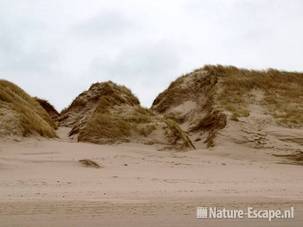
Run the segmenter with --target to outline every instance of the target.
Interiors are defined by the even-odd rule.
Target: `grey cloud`
[[[52,48],[44,38],[42,34],[46,32],[44,24],[37,18],[35,19],[31,17],[16,15],[11,18],[11,13],[21,14],[21,12],[15,9],[15,10],[6,12],[4,7],[1,9],[0,30],[0,71],[6,73],[13,73],[18,72],[26,74],[30,72],[42,72],[49,69],[55,58],[55,53],[50,49]]]
[[[133,48],[126,49],[122,51],[116,57],[112,59],[104,58],[96,58],[93,62],[92,66],[96,72],[100,71],[100,70],[105,72],[112,76],[117,76],[122,77],[121,73],[133,77],[148,75],[156,75],[160,73],[165,72],[169,70],[178,65],[179,57],[175,46],[172,46],[168,43],[164,42],[164,43],[149,44],[145,45],[137,46]]]
[[[136,23],[128,16],[121,11],[117,11],[113,10],[111,11],[107,10],[103,10],[93,17],[87,20],[80,24],[78,24],[73,28],[73,32],[84,37],[95,36],[99,38],[106,38],[109,36],[120,36],[135,29]]]
[[[177,76],[180,65],[180,57],[175,46],[165,41],[161,41],[153,44],[147,44],[126,49],[122,51],[115,58],[110,59],[105,56],[95,58],[92,62],[90,74],[91,80],[112,80],[116,82],[124,84],[133,89],[134,92],[140,97],[142,102],[147,106],[149,106],[158,93],[167,86],[170,81]]]
[[[108,1],[102,0],[58,0],[48,1],[26,0],[22,1],[12,0],[8,1],[0,0],[0,77],[14,81],[32,94],[50,99],[60,110],[66,105],[80,92],[96,81],[112,80],[128,86],[137,94],[144,105],[150,105],[154,97],[178,76],[206,64],[232,64],[240,67],[259,68],[270,67],[288,70],[302,70],[303,45],[302,44],[303,34],[301,30],[303,18],[303,2],[299,0],[286,1],[282,0],[167,0],[163,1],[117,0]]]

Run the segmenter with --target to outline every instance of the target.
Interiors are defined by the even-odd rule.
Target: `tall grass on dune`
[[[218,66],[207,65],[202,69],[207,71],[210,75],[218,77],[221,83],[220,89],[222,88],[217,97],[220,103],[237,117],[244,117],[248,116],[250,111],[248,107],[250,94],[254,90],[261,91],[264,95],[264,96],[260,104],[268,110],[271,115],[275,118],[278,123],[285,126],[294,127],[303,125],[303,73],[280,71],[273,69],[263,70],[253,70],[241,69],[231,66],[226,66],[216,65]]]
[[[39,103],[30,96],[24,91],[16,85],[8,81],[4,80],[0,80],[0,108],[1,110],[0,119],[7,119],[4,117],[10,116],[14,117],[9,121],[1,120],[0,126],[5,132],[5,128],[9,129],[14,128],[16,133],[22,136],[26,136],[30,135],[35,134],[46,137],[55,137],[56,135],[54,128],[56,127],[55,123],[51,119],[45,110],[41,107]],[[11,132],[8,130],[8,135]]]

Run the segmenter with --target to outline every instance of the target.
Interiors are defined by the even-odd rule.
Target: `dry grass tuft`
[[[38,102],[49,115],[53,121],[57,123],[59,116],[60,115],[53,105],[52,105],[46,100],[36,97],[34,99]]]
[[[173,139],[172,144],[177,144],[177,143],[180,139],[182,142],[182,146],[186,147],[187,148],[196,149],[194,145],[187,134],[186,134],[174,120],[170,119],[166,119],[165,122],[167,125],[171,133],[172,133],[171,138]]]
[[[78,138],[79,141],[84,141],[96,143],[112,143],[118,141],[126,141],[129,136],[130,138],[131,132],[131,124],[127,121],[123,119],[119,116],[108,113],[95,112],[91,118],[88,121],[85,126],[80,132]]]
[[[214,145],[214,140],[218,131],[226,127],[227,121],[226,115],[217,110],[213,110],[209,112],[208,112],[204,118],[203,118],[195,125],[190,129],[192,132],[196,131],[200,131],[200,130],[209,132],[208,133],[208,135],[205,141],[204,141],[207,145],[207,147],[213,147]]]
[[[96,162],[89,159],[82,159],[84,160],[79,160],[79,162],[83,165],[87,167],[100,168],[102,167]]]
[[[127,102],[121,101],[120,94],[113,94],[100,97],[96,107],[94,111],[87,121],[84,127],[83,127],[78,131],[80,132],[78,137],[79,141],[85,141],[97,143],[111,143],[119,141],[128,141],[128,138],[135,132],[139,132],[147,136],[148,133],[152,131],[150,127],[148,131],[145,126],[145,128],[139,128],[138,125],[142,125],[144,124],[151,123],[153,114],[148,110],[143,108],[138,105],[132,106],[138,102]]]
[[[153,121],[154,120],[153,115],[150,111],[139,106],[131,107],[123,105],[121,106],[106,106],[104,109],[104,103],[102,100],[97,107],[94,112],[88,120],[85,125],[79,132],[78,141],[85,141],[97,143],[106,143],[123,142],[127,142],[131,136],[142,136],[146,137],[152,133],[156,128]]]
[[[0,106],[2,118],[8,116],[6,115],[12,116],[11,121],[7,122],[1,121],[0,128],[14,128],[14,133],[23,136],[27,136],[33,134],[38,134],[45,137],[55,137],[56,135],[54,129],[56,126],[48,114],[40,105],[35,99],[31,97],[20,88],[14,84],[5,80],[0,80]],[[11,134],[11,132],[7,132],[7,134]]]

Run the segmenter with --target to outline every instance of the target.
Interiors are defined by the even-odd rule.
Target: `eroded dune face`
[[[71,127],[70,136],[76,137],[79,141],[83,141],[102,144],[106,143],[127,142],[135,142],[147,144],[159,144],[175,148],[184,148],[193,146],[188,139],[187,135],[176,124],[151,111],[140,106],[139,100],[134,96],[130,90],[123,86],[120,86],[112,82],[106,82],[102,83],[95,83],[89,89],[78,96],[67,109],[62,112],[60,119],[61,126]]]
[[[214,96],[217,88],[218,78],[211,75],[204,70],[198,70],[190,74],[181,77],[171,84],[168,89],[161,93],[155,100],[152,106],[152,110],[161,114],[168,118],[173,119],[181,125],[183,129],[191,133],[191,137],[194,138],[195,143],[198,143],[203,138],[204,142],[210,146],[214,146],[214,139],[218,131],[226,126],[227,118],[225,114],[220,109],[215,106]]]
[[[0,137],[23,136],[38,135],[46,137],[56,137],[55,128],[55,124],[44,109],[43,109],[35,99],[29,96],[29,95],[16,85],[10,82],[4,80],[0,80]]]
[[[205,67],[183,76],[175,81],[163,92],[156,98],[152,106],[152,110],[168,118],[171,118],[178,122],[183,129],[188,132],[190,137],[196,146],[201,147],[205,146],[209,147],[229,142],[251,146],[257,148],[285,149],[292,150],[302,147],[303,129],[303,74],[297,73],[282,72],[275,70],[259,71],[240,69],[234,67],[212,66],[205,66]]]

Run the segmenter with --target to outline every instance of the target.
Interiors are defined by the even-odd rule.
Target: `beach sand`
[[[280,164],[281,160],[260,149],[250,149],[234,145],[218,146],[212,149],[201,149],[187,152],[173,151],[161,151],[157,147],[137,144],[101,145],[74,142],[63,136],[65,132],[62,128],[61,139],[50,140],[33,138],[19,141],[1,141],[0,146],[0,226],[146,226],[282,226],[303,226],[303,181],[302,166],[286,164]],[[230,209],[245,208],[249,206],[261,209],[285,209],[293,206],[295,210],[295,218],[286,220],[275,220],[271,222],[264,220],[239,219],[235,220],[210,220],[196,219],[196,207],[224,207]],[[98,163],[102,168],[85,167],[78,161],[82,159],[89,159]]]

